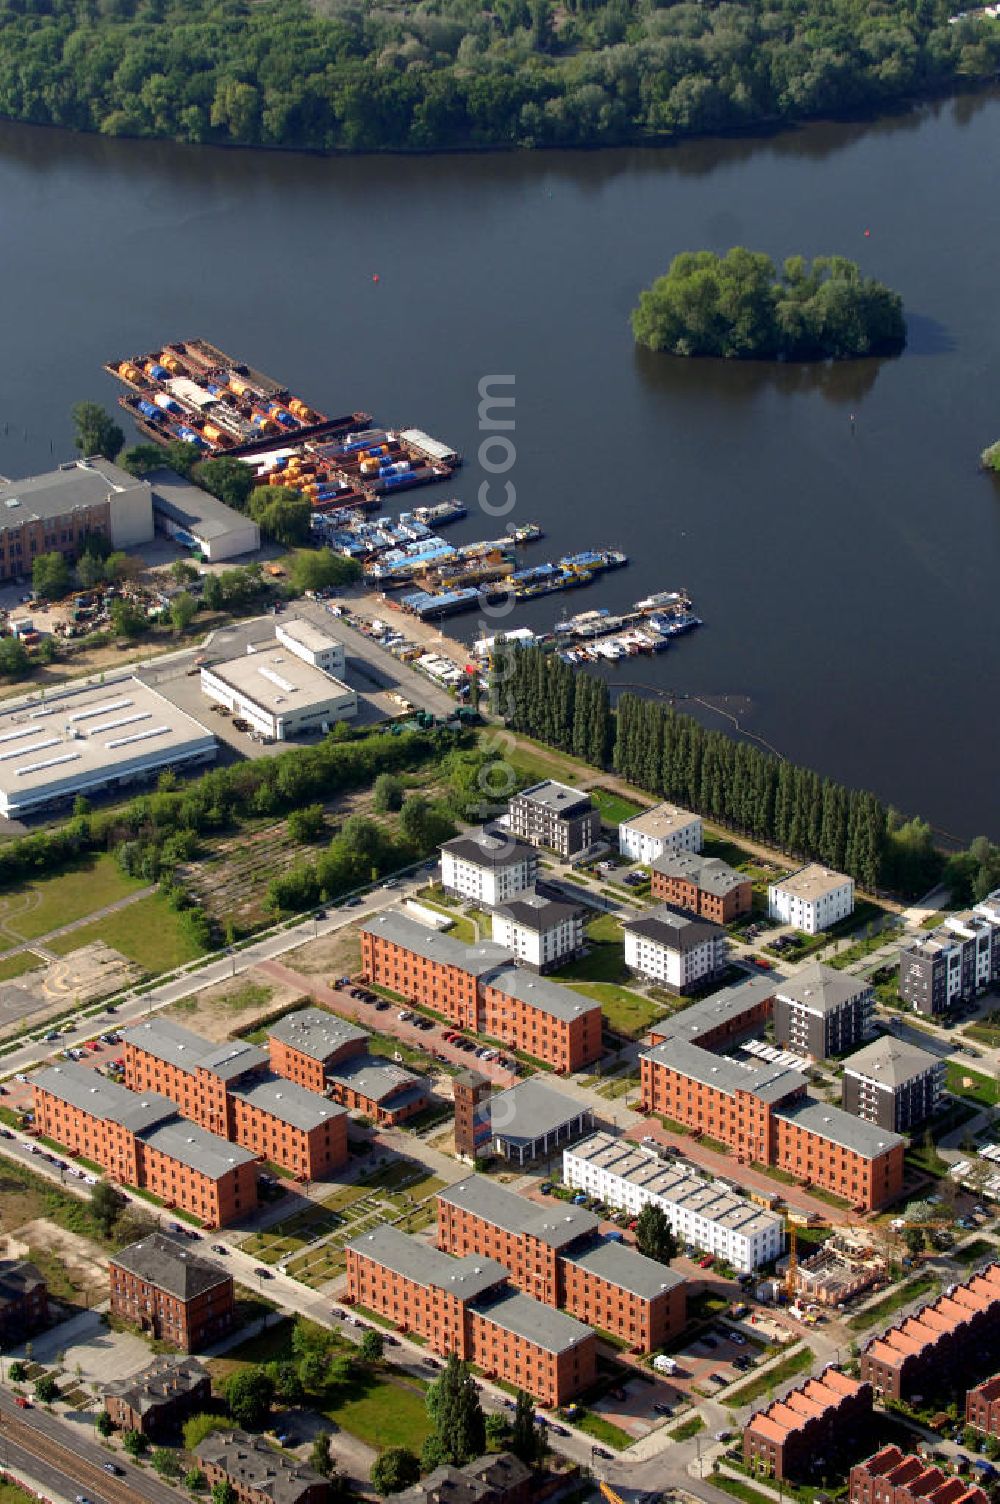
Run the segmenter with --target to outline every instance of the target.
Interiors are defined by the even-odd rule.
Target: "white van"
[[[653,1366],[656,1371],[669,1375],[676,1374],[678,1366],[675,1360],[671,1357],[664,1355],[659,1355],[653,1359]]]

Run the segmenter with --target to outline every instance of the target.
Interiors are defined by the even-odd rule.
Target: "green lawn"
[[[814,1357],[813,1351],[809,1346],[804,1346],[746,1384],[741,1385],[727,1394],[725,1400],[727,1407],[738,1407],[751,1403],[776,1385],[811,1367]]]
[[[163,894],[155,893],[114,914],[79,928],[51,942],[50,949],[62,956],[77,948],[101,940],[153,974],[163,972],[195,959],[202,953],[183,928],[180,914],[171,909]]]
[[[78,863],[57,875],[43,878],[0,894],[0,917],[5,921],[8,933],[13,932],[27,940],[44,935],[54,929],[84,918],[98,909],[124,898],[148,885],[123,873],[112,855],[103,853]]]
[[[996,1079],[957,1062],[949,1060],[946,1065],[946,1088],[955,1095],[973,1100],[985,1106],[997,1105],[998,1095]]]
[[[881,1322],[886,1318],[918,1298],[937,1289],[938,1283],[931,1275],[919,1275],[893,1287],[880,1301],[848,1320],[847,1325],[852,1331],[862,1331]]]
[[[987,1256],[994,1257],[997,1251],[997,1244],[991,1240],[982,1238],[976,1238],[966,1246],[954,1252],[951,1256],[956,1262],[963,1266],[970,1265]]]
[[[31,951],[22,951],[0,961],[0,981],[8,981],[29,971],[39,969],[44,963],[41,958]]]
[[[690,1439],[705,1429],[705,1422],[699,1414],[694,1414],[668,1433],[671,1439],[679,1442]]]
[[[773,1496],[766,1494],[746,1483],[722,1473],[713,1474],[712,1481],[713,1485],[747,1504],[773,1504]]]
[[[37,1504],[35,1495],[26,1492],[10,1480],[4,1479],[0,1484],[0,1504]]]
[[[965,1035],[992,1048],[1000,1047],[1000,1011],[993,1010],[976,1022],[966,1027],[964,1031]]]
[[[327,1406],[325,1413],[334,1423],[366,1443],[382,1449],[394,1446],[407,1447],[418,1454],[431,1428],[423,1392],[407,1384],[390,1382],[369,1373],[359,1373],[355,1379],[338,1390],[332,1403]]]
[[[628,981],[629,973],[625,964],[622,925],[609,915],[603,915],[585,925],[585,935],[589,948],[588,956],[570,962],[559,969],[558,981],[585,981],[616,984]]]
[[[570,984],[573,990],[600,1002],[609,1027],[614,1031],[630,1038],[638,1038],[647,1031],[655,1021],[667,1015],[668,1010],[631,990],[613,983],[581,981]]]
[[[630,819],[641,811],[642,806],[612,791],[601,788],[593,788],[590,792],[590,797],[600,813],[603,824],[616,827],[621,822]]]
[[[574,1416],[574,1424],[581,1430],[595,1439],[619,1450],[629,1447],[635,1438],[616,1424],[601,1415],[589,1410],[585,1410]]]

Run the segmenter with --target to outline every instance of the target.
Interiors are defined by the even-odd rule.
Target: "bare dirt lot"
[[[283,959],[289,967],[298,972],[330,979],[346,975],[354,975],[360,970],[360,943],[356,925],[350,924],[330,935],[308,942],[285,955]]]
[[[0,1039],[20,1031],[29,1017],[37,1024],[66,1012],[68,1006],[86,1004],[109,996],[143,977],[143,969],[101,940],[72,950],[66,955],[0,984]]]
[[[302,995],[299,989],[251,969],[248,973],[173,1004],[163,1012],[175,1017],[177,1022],[214,1041],[224,1041],[236,1032],[245,1033],[254,1029],[259,1020],[300,999]]]
[[[66,1230],[47,1218],[40,1217],[21,1224],[13,1231],[0,1236],[6,1258],[27,1258],[33,1261],[48,1284],[50,1299],[72,1306],[90,1306],[107,1298],[107,1258],[96,1245],[84,1237]]]

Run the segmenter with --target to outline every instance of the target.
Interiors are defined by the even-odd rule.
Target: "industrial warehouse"
[[[143,782],[161,769],[210,763],[218,750],[214,736],[196,720],[134,676],[111,683],[72,688],[0,709],[0,812],[14,819],[45,809],[46,813],[57,813],[59,804],[69,805],[77,794],[90,794]]]
[[[305,734],[326,732],[332,723],[354,717],[357,712],[357,692],[294,652],[281,645],[249,651],[243,656],[201,668],[201,689],[206,696],[246,719],[259,735],[281,742]]]

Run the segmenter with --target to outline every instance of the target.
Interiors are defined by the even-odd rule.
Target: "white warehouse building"
[[[808,864],[779,882],[768,886],[768,911],[770,917],[811,935],[817,934],[853,913],[855,884],[852,878],[815,864]]]
[[[481,829],[445,842],[441,847],[441,882],[446,892],[465,898],[492,909],[532,890],[538,873],[538,854],[535,848],[519,840],[506,831]]]
[[[563,1177],[566,1185],[615,1208],[637,1215],[649,1202],[661,1207],[679,1244],[689,1244],[726,1261],[739,1272],[750,1272],[781,1256],[784,1248],[783,1219],[684,1166],[666,1163],[654,1150],[645,1148],[629,1140],[599,1132],[563,1152]]]
[[[683,852],[701,852],[703,843],[703,827],[701,817],[668,802],[664,802],[619,823],[619,848],[621,855],[634,862],[648,864],[668,854]]]
[[[345,644],[320,626],[301,618],[292,618],[275,624],[275,638],[304,661],[332,676],[344,675],[345,667]]]
[[[211,762],[218,748],[212,732],[137,678],[123,678],[113,682],[49,693],[43,698],[6,705],[0,712],[0,812],[10,819],[50,810],[80,795],[141,783],[160,770]]]
[[[357,715],[357,696],[353,689],[282,647],[267,646],[238,657],[201,668],[201,692],[245,719],[259,735],[279,741],[328,730],[332,723]]]

